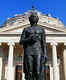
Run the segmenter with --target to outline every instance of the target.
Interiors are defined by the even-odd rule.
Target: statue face
[[[37,13],[33,12],[30,16],[29,18],[30,24],[37,24],[39,19]]]
[[[38,16],[31,15],[29,18],[30,24],[37,24],[39,19]]]

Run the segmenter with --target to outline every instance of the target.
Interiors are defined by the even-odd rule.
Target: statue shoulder
[[[45,31],[44,27],[41,26],[40,28],[42,31],[42,33],[45,33]]]
[[[27,31],[31,28],[29,27],[26,28],[25,27],[23,31]]]
[[[41,25],[39,28],[40,30],[45,32],[45,30]]]

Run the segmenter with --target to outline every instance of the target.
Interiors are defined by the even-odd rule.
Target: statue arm
[[[46,61],[48,59],[48,55],[46,43],[46,35],[44,29],[42,35],[42,39],[41,43],[43,52],[42,57],[43,55],[45,59],[46,57]]]
[[[24,29],[21,35],[20,41],[19,44],[21,45],[22,44],[26,44],[29,40],[30,42],[30,37],[26,38],[26,36],[25,31],[26,33],[25,29]]]

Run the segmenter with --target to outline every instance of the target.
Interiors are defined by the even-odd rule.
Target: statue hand
[[[46,55],[45,55],[41,57],[42,61],[42,63],[46,64],[44,63],[46,63],[48,59]]]
[[[37,42],[35,41],[39,40],[38,36],[37,36],[34,34],[33,34],[29,36],[28,39],[30,41]]]
[[[39,40],[38,36],[36,36],[35,34],[32,36],[32,40],[35,41]]]
[[[45,64],[48,60],[48,58],[45,54],[44,58]]]
[[[34,37],[33,35],[32,40],[36,41],[37,39],[35,35]]]
[[[30,40],[31,42],[33,35],[30,35],[28,38],[29,42]]]

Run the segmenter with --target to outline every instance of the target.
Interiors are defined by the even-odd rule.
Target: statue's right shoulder
[[[26,31],[30,30],[31,27],[26,27],[28,28],[24,28],[24,31]]]

